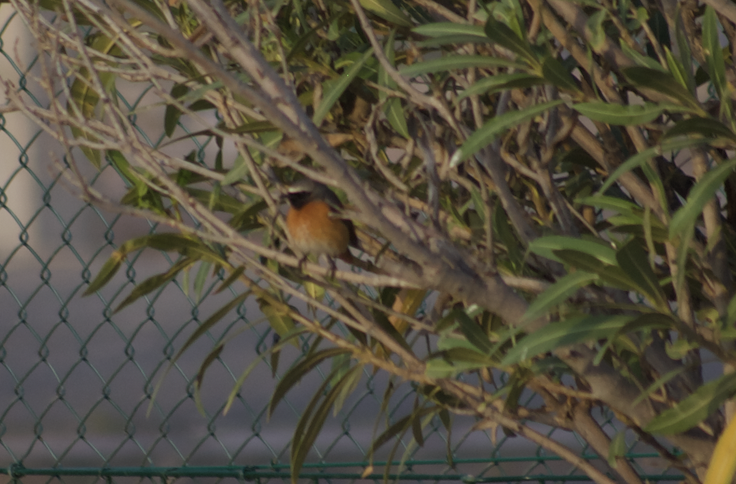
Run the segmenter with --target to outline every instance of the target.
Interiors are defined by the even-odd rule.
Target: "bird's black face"
[[[285,195],[290,205],[296,209],[300,209],[312,200],[312,192],[306,191],[299,191],[291,192],[291,191]]]

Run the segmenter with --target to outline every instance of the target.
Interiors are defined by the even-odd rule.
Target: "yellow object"
[[[733,418],[730,422],[719,439],[713,454],[711,460],[707,473],[705,477],[704,484],[727,484],[731,482],[736,470],[736,418]]]

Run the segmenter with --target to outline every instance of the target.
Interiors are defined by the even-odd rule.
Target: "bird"
[[[305,255],[310,254],[318,256],[323,255],[327,256],[334,268],[334,258],[339,258],[348,263],[354,263],[354,258],[347,247],[352,246],[359,248],[359,241],[352,221],[340,217],[339,213],[343,206],[336,194],[326,186],[307,178],[303,178],[287,187],[286,197],[290,206],[286,216],[286,226],[294,247]]]

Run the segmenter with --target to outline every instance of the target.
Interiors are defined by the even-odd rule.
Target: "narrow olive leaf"
[[[716,119],[708,117],[691,117],[691,118],[680,120],[664,134],[663,139],[672,138],[677,136],[695,134],[708,138],[726,138],[736,142],[736,134],[724,124]]]
[[[446,361],[454,365],[460,364],[467,368],[481,368],[494,366],[497,362],[482,353],[478,352],[476,346],[468,349],[457,347],[443,351],[443,356]]]
[[[215,291],[214,294],[218,294],[229,287],[237,280],[242,276],[245,271],[245,266],[240,266],[230,273],[230,275],[225,279],[223,281],[220,285]]]
[[[561,250],[569,250],[581,252],[592,256],[609,265],[617,265],[616,252],[611,246],[603,242],[563,236],[544,236],[533,240],[529,245],[529,250],[536,254],[549,259],[559,261],[554,255],[554,251]]]
[[[481,328],[477,321],[470,318],[464,310],[453,311],[460,330],[470,343],[483,353],[487,353],[492,349],[493,345],[486,334]]]
[[[136,286],[126,298],[115,308],[114,313],[118,312],[140,298],[165,285],[176,277],[181,271],[195,263],[196,259],[185,257],[180,260],[173,265],[166,272],[149,277]]]
[[[598,279],[599,275],[579,271],[567,275],[561,278],[536,297],[523,316],[522,321],[528,321],[533,320],[545,314],[552,308],[564,301],[573,294],[580,288],[588,285]]]
[[[449,350],[449,354],[453,356],[453,360],[445,359],[444,356],[439,358],[434,358],[428,361],[425,368],[425,376],[432,379],[451,378],[461,373],[475,370],[489,366],[489,361],[484,356],[479,354],[482,358],[475,358],[466,351],[462,352]]]
[[[675,35],[681,62],[683,66],[687,82],[686,87],[689,92],[694,92],[696,87],[693,72],[693,58],[690,46],[690,40],[686,32],[685,33],[681,12],[681,4],[678,2],[675,13]]]
[[[408,431],[412,424],[410,423],[415,419],[420,419],[425,416],[438,412],[438,407],[434,406],[422,408],[405,417],[400,419],[391,425],[374,439],[368,454],[371,455],[377,450],[395,437],[401,437]]]
[[[670,73],[657,69],[653,69],[645,67],[636,66],[623,69],[621,70],[629,82],[638,87],[650,89],[665,95],[697,113],[703,114],[701,106],[689,90],[680,84]]]
[[[681,85],[687,89],[689,89],[687,74],[683,65],[676,59],[674,55],[669,48],[664,46],[666,60],[669,70],[673,76]]]
[[[190,347],[198,340],[229,312],[234,309],[239,305],[250,295],[250,291],[239,295],[210,316],[207,320],[192,333],[170,361],[163,374],[156,385],[151,396],[147,411],[147,415],[149,415],[156,400],[156,398],[168,374],[185,351]]]
[[[632,406],[635,406],[650,395],[657,390],[662,387],[672,379],[679,375],[688,370],[688,366],[683,366],[665,374],[650,385],[632,402]]]
[[[285,303],[283,303],[279,306],[274,305],[264,299],[259,298],[258,303],[261,311],[267,319],[272,329],[281,337],[283,337],[295,329],[295,324],[290,314],[291,308]],[[296,348],[299,348],[299,343],[294,340],[292,342]]]
[[[594,274],[600,274],[607,268],[611,266],[603,262],[599,259],[586,253],[574,250],[555,250],[554,255],[561,261],[566,264],[579,270]]]
[[[489,16],[485,26],[485,34],[494,42],[518,55],[534,67],[539,64],[537,58],[528,42],[520,37],[507,25],[496,20],[491,16]]]
[[[206,416],[207,413],[201,400],[201,389],[206,371],[212,363],[216,361],[221,354],[224,347],[224,343],[220,343],[211,351],[207,355],[201,364],[195,377],[195,389],[194,394],[195,406],[202,416]]]
[[[424,437],[422,431],[422,424],[421,419],[417,418],[412,419],[412,434],[414,439],[421,448],[424,444]],[[413,413],[415,413],[419,410],[418,401],[419,400],[415,400],[414,408]]]
[[[657,278],[649,264],[649,259],[646,253],[640,244],[636,239],[632,239],[617,251],[616,258],[620,267],[623,271],[639,288],[640,292],[650,299],[651,302],[661,309],[663,309],[667,307],[666,299]]]
[[[612,172],[596,194],[604,194],[616,181],[621,175],[634,169],[639,168],[653,158],[671,151],[675,151],[695,146],[709,143],[712,139],[702,139],[689,138],[685,139],[674,139],[664,140],[660,145],[649,148],[631,157]]]
[[[307,453],[309,450],[309,446],[305,449],[302,444],[310,439],[305,435],[310,424],[313,414],[322,400],[322,397],[328,394],[327,388],[329,385],[331,374],[327,377],[316,390],[312,397],[303,411],[298,421],[292,438],[290,455],[291,473],[291,478],[292,484],[297,484],[297,479]]]
[[[453,155],[450,163],[452,167],[456,167],[466,159],[493,142],[497,135],[526,121],[540,114],[545,111],[563,103],[565,101],[559,100],[546,103],[535,105],[528,108],[516,111],[511,111],[499,116],[493,117],[480,128],[473,133]]]
[[[458,95],[458,101],[472,95],[477,95],[490,94],[499,91],[517,88],[525,88],[534,86],[544,84],[545,80],[533,74],[521,73],[513,73],[509,74],[503,74],[490,76],[482,79],[476,82]]]
[[[570,73],[558,59],[551,56],[546,56],[542,64],[542,75],[545,80],[557,87],[572,92],[581,92],[575,80]]]
[[[681,433],[697,425],[713,413],[728,399],[736,393],[736,374],[730,373],[703,385],[690,395],[680,402],[674,407],[662,412],[649,422],[644,428],[646,432],[654,434],[669,435]]]
[[[606,34],[603,25],[604,22],[607,18],[609,12],[605,9],[599,9],[597,13],[592,14],[587,20],[586,25],[591,34],[589,44],[594,51],[599,51],[604,45],[606,38]]]
[[[454,45],[478,43],[484,43],[491,44],[492,42],[485,36],[479,38],[479,37],[468,35],[450,35],[452,36],[433,37],[422,41],[416,42],[415,46],[420,49],[441,47],[448,45]]]
[[[404,27],[412,27],[413,25],[409,18],[390,0],[360,0],[361,6],[370,12],[387,21],[393,24]]]
[[[202,241],[185,235],[173,233],[162,233],[148,236],[138,239],[151,249],[166,251],[175,251],[185,255],[187,250],[199,248],[203,246]],[[127,242],[123,245],[127,247]]]
[[[646,67],[665,72],[667,72],[659,62],[655,59],[646,55],[641,54],[634,49],[628,46],[626,42],[621,39],[620,46],[625,55],[631,59],[637,64],[641,66]]]
[[[318,390],[299,421],[292,441],[291,458],[291,475],[293,484],[298,482],[299,474],[307,454],[316,440],[333,405],[345,385],[349,385],[352,380],[352,373],[360,372],[363,366],[357,365],[350,370],[343,378],[328,391],[320,405],[312,413],[313,409],[321,398],[330,379],[328,378]],[[305,417],[309,419],[304,425]]]
[[[608,454],[608,463],[614,470],[617,466],[617,459],[624,456],[627,451],[627,447],[625,439],[625,429],[616,433],[616,434],[611,440],[609,445]]]
[[[111,256],[103,265],[100,271],[83,294],[83,296],[87,296],[96,292],[111,280],[120,268],[127,254],[116,249]]]
[[[418,26],[412,29],[414,33],[430,37],[442,37],[463,36],[476,37],[480,39],[487,39],[483,26],[465,24],[461,24],[450,22],[440,22],[438,23],[431,23]]]
[[[361,380],[363,374],[359,371],[351,371],[346,375],[338,395],[333,404],[333,416],[337,416],[338,412],[339,412],[348,396],[350,396],[357,387]]]
[[[325,90],[325,94],[321,101],[315,110],[313,117],[313,121],[318,127],[344,92],[352,82],[356,79],[359,72],[363,66],[373,55],[373,48],[369,48],[350,68],[346,69],[337,81],[331,84],[329,89]]]
[[[414,77],[420,75],[440,72],[445,73],[452,70],[475,68],[510,67],[514,67],[519,68],[524,67],[513,61],[506,59],[495,57],[476,55],[452,55],[426,61],[417,62],[411,65],[403,65],[399,67],[399,72],[403,75],[410,77]]]
[[[545,353],[560,347],[594,340],[607,338],[615,334],[627,323],[634,318],[630,316],[612,315],[604,316],[584,316],[550,324],[539,330],[526,336],[519,341],[516,346],[510,349],[500,363],[503,366],[509,366]]]
[[[384,113],[391,126],[402,136],[408,139],[410,137],[404,111],[402,106],[401,99],[394,97],[388,98],[388,94],[383,91],[379,91],[379,100],[384,101]],[[379,85],[393,89],[397,88],[394,80],[389,76],[387,71],[380,65],[378,75]],[[393,66],[395,57],[394,46],[394,40],[395,30],[392,30],[385,44],[385,55]]]
[[[212,267],[212,262],[202,261],[195,277],[193,285],[193,289],[195,297],[195,301],[200,304],[201,298],[204,291],[205,284],[206,284],[209,272]]]
[[[726,95],[728,87],[727,83],[724,57],[719,38],[718,22],[716,13],[712,6],[707,5],[703,16],[702,35],[704,51],[703,53],[706,59],[706,65],[712,82],[720,99]]]
[[[458,349],[466,351],[477,351],[478,348],[470,342],[465,338],[456,337],[445,335],[441,335],[437,341],[437,349],[441,351],[445,351],[449,350]]]
[[[180,118],[183,112],[177,107],[171,104],[166,105],[164,120],[165,133],[167,137],[171,137],[178,124]],[[170,93],[171,97],[177,100],[186,94],[189,90],[188,86],[181,84],[175,84],[172,88]]]
[[[290,389],[300,381],[302,377],[312,370],[319,364],[325,360],[346,353],[350,353],[350,349],[338,348],[331,348],[318,351],[308,356],[298,364],[294,366],[284,375],[277,385],[272,394],[268,409],[268,417],[270,417],[278,404]]]
[[[651,103],[645,103],[641,105],[624,105],[605,102],[589,102],[587,103],[579,103],[572,106],[578,112],[592,120],[607,123],[613,125],[636,125],[649,123],[661,115],[665,109],[663,106]]]
[[[657,330],[675,330],[678,328],[678,324],[670,315],[654,312],[650,313],[646,313],[639,316],[621,328],[620,333],[623,334],[630,332]]]
[[[716,192],[736,167],[736,158],[723,162],[719,165],[705,174],[691,189],[686,202],[675,214],[670,223],[669,229],[670,239],[673,240],[680,237],[686,233],[685,229],[693,225],[698,217],[702,214],[703,208],[707,202],[713,198]]]
[[[637,214],[642,212],[642,208],[632,201],[612,196],[598,195],[583,197],[575,200],[575,204],[588,205],[607,210],[611,210],[621,214]]]
[[[248,166],[245,162],[244,158],[239,154],[238,154],[233,163],[232,169],[230,168],[221,182],[220,182],[222,186],[228,186],[238,182],[244,178],[247,174],[249,170]]]
[[[233,386],[223,409],[223,414],[227,414],[238,396],[241,389],[245,381],[255,368],[259,365],[269,356],[275,353],[278,354],[286,344],[291,344],[291,339],[298,339],[303,334],[307,332],[307,328],[298,328],[295,331],[275,344],[270,348],[258,355],[240,375]]]

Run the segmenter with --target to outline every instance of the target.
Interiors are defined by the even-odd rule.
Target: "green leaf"
[[[552,260],[561,261],[554,256],[554,251],[561,250],[571,250],[585,253],[609,265],[617,265],[615,250],[607,244],[601,242],[571,237],[561,236],[545,236],[533,240],[529,245],[529,250],[533,253]]]
[[[608,13],[606,9],[601,9],[589,17],[586,23],[586,27],[590,30],[591,34],[589,42],[590,48],[597,52],[603,47],[606,39],[606,34],[603,25],[604,21],[607,19]]]
[[[421,49],[443,47],[441,46],[453,45],[477,43],[484,43],[491,44],[491,42],[486,36],[480,37],[465,35],[452,35],[450,36],[435,37],[420,41],[415,44],[417,48]]]
[[[536,297],[523,316],[522,321],[528,321],[533,320],[547,313],[550,308],[554,307],[565,300],[580,288],[588,285],[598,279],[598,275],[579,271],[567,275],[561,278]]]
[[[682,366],[667,373],[658,379],[649,386],[632,402],[632,406],[638,405],[638,403],[645,399],[655,391],[663,386],[672,379],[677,376],[688,370],[688,366]]]
[[[642,293],[661,309],[665,309],[667,305],[666,300],[658,280],[650,266],[648,256],[636,239],[632,239],[617,251],[616,258],[620,267],[623,271],[639,288]]]
[[[283,337],[294,330],[295,324],[290,314],[291,310],[288,305],[283,302],[279,308],[266,300],[259,298],[258,301],[260,309],[269,322],[270,325],[277,334],[281,337]],[[293,341],[294,347],[299,348],[299,345],[297,341]]]
[[[542,64],[542,74],[545,80],[562,89],[573,92],[581,92],[575,80],[570,73],[558,59],[551,56],[546,56]]]
[[[458,100],[462,99],[469,96],[487,94],[508,89],[519,88],[525,88],[543,84],[545,80],[535,75],[524,73],[514,73],[510,74],[503,74],[490,76],[482,79],[476,82],[467,89],[460,93]]]
[[[665,46],[664,49],[667,62],[669,70],[673,76],[681,85],[687,89],[689,88],[687,73],[684,66],[678,61],[668,47]]]
[[[583,197],[576,200],[575,202],[579,204],[592,206],[607,210],[611,210],[623,214],[627,214],[638,213],[642,211],[641,207],[632,201],[616,197],[601,195],[592,195],[594,196]]]
[[[403,75],[410,77],[414,77],[420,75],[440,72],[443,73],[453,70],[475,68],[510,67],[521,68],[520,64],[503,58],[477,55],[452,55],[426,61],[422,61],[411,65],[403,65],[399,67],[399,72]]]
[[[642,105],[624,105],[605,102],[590,102],[586,103],[579,103],[572,106],[578,112],[592,120],[607,123],[613,125],[637,125],[649,123],[661,115],[664,111],[666,107],[659,105],[650,103],[646,103]]]
[[[196,260],[192,258],[186,257],[177,262],[166,272],[149,277],[136,286],[131,292],[115,309],[115,314],[138,299],[165,285],[172,280],[183,270],[193,264]]]
[[[319,105],[315,110],[313,117],[313,121],[318,127],[346,89],[355,79],[363,66],[369,59],[373,57],[373,48],[369,48],[353,65],[344,72],[336,82],[331,84],[329,89],[325,89],[325,94]],[[366,0],[373,2],[378,2],[379,0]],[[383,3],[391,0],[380,0]]]
[[[119,269],[127,253],[116,250],[104,264],[95,278],[90,284],[86,291],[83,294],[83,296],[91,295],[100,289],[112,279]]]
[[[431,23],[419,26],[412,29],[412,32],[430,37],[441,37],[462,36],[477,37],[480,39],[487,39],[483,27],[475,25],[461,24],[450,22],[440,22],[438,23]]]
[[[562,104],[565,101],[559,100],[546,103],[535,105],[522,110],[508,112],[502,115],[493,117],[480,128],[473,133],[453,155],[451,159],[450,166],[455,167],[466,159],[493,142],[497,135],[526,121],[538,115],[547,110]]]
[[[627,453],[627,447],[625,439],[625,429],[616,433],[616,434],[611,440],[609,445],[608,456],[608,463],[612,468],[616,468],[617,458],[622,457]]]
[[[195,389],[194,394],[195,406],[202,416],[206,416],[207,414],[203,403],[201,399],[201,388],[206,371],[213,362],[217,361],[221,354],[224,347],[224,343],[220,343],[211,351],[207,355],[201,364],[195,377]]]
[[[396,25],[404,27],[412,27],[413,25],[409,18],[390,0],[360,0],[360,3],[363,8],[385,20]]]
[[[594,274],[600,275],[607,268],[611,266],[592,256],[586,253],[574,250],[556,250],[553,252],[556,257],[564,263],[579,270]]]
[[[399,98],[391,98],[387,99],[388,95],[385,91],[379,91],[379,100],[384,101],[384,112],[391,126],[402,136],[408,139],[410,137],[406,120],[406,116]],[[379,65],[378,77],[379,85],[392,89],[396,89],[396,84],[383,67]],[[392,31],[385,43],[385,54],[388,59],[390,64],[394,66],[394,40],[395,30]]]
[[[721,100],[727,93],[728,87],[726,77],[725,63],[719,38],[718,23],[715,11],[712,6],[707,5],[703,16],[702,35],[704,54],[709,74],[718,95]]]
[[[695,221],[701,214],[706,203],[714,197],[716,192],[736,167],[736,158],[725,161],[705,174],[691,189],[685,205],[678,210],[673,217],[670,223],[669,229],[670,239],[674,240],[685,235],[687,228],[694,225]],[[680,242],[686,246],[689,240]]]
[[[654,434],[669,435],[681,433],[697,425],[713,413],[729,398],[736,392],[736,373],[730,373],[701,386],[692,394],[680,402],[674,407],[664,411],[649,422],[644,428],[646,432]]]
[[[248,166],[242,156],[238,154],[235,159],[232,167],[227,173],[221,182],[221,185],[226,186],[231,185],[238,182],[244,178],[249,171]]]
[[[289,370],[278,383],[272,394],[267,413],[269,418],[273,413],[277,406],[289,390],[301,380],[301,378],[312,370],[323,361],[343,354],[350,353],[350,349],[344,348],[330,348],[308,354],[302,361],[291,368]]]
[[[681,11],[681,4],[678,2],[675,12],[675,33],[680,59],[683,66],[686,79],[686,87],[689,92],[695,92],[695,81],[693,73],[693,58],[690,46],[690,40],[684,30],[683,21]]]
[[[628,44],[621,38],[620,46],[625,55],[631,59],[637,64],[641,66],[661,71],[666,72],[658,61],[651,57],[643,55],[634,49],[628,46]]]
[[[485,26],[485,33],[492,41],[513,52],[528,62],[530,65],[535,66],[539,64],[537,58],[528,42],[517,35],[510,27],[503,23],[496,20],[491,16],[489,16]]]
[[[242,276],[245,271],[245,266],[241,266],[231,271],[229,276],[225,279],[223,281],[220,285],[214,292],[214,294],[218,294],[229,287]]]
[[[336,384],[325,394],[326,388],[332,379],[328,377],[316,391],[312,399],[303,412],[294,433],[291,449],[291,480],[293,484],[298,482],[299,474],[307,454],[314,443],[334,403],[338,398],[344,385],[349,385],[352,381],[352,374],[361,370],[361,365],[354,367]]]
[[[665,153],[708,143],[713,140],[707,139],[699,139],[690,138],[686,139],[673,139],[665,140],[659,145],[647,149],[631,157],[615,169],[597,192],[599,194],[605,193],[622,174],[640,167],[652,159]]]
[[[522,338],[517,345],[509,350],[501,362],[501,366],[509,366],[534,357],[560,347],[594,340],[607,338],[615,334],[627,323],[634,318],[630,316],[612,315],[604,316],[584,316],[549,324],[543,328]]]
[[[177,107],[171,104],[166,104],[164,121],[165,133],[167,137],[171,137],[176,127],[183,112]],[[188,86],[181,84],[175,84],[172,88],[170,93],[171,97],[177,100],[186,94],[189,90]]]
[[[697,113],[703,112],[698,102],[690,92],[678,82],[670,73],[657,69],[653,69],[645,67],[636,66],[623,69],[622,71],[625,77],[633,84],[638,87],[651,89],[667,96]]]
[[[147,415],[152,410],[154,403],[166,377],[170,371],[174,368],[176,363],[186,350],[191,346],[229,312],[239,306],[250,294],[250,290],[239,295],[232,300],[213,314],[200,326],[190,335],[182,346],[173,357],[155,387],[147,410]]]
[[[709,117],[693,117],[676,122],[674,126],[667,131],[663,137],[665,139],[683,135],[697,134],[707,138],[726,138],[736,142],[736,136],[731,129],[716,119]]]
[[[471,319],[465,311],[460,309],[453,311],[454,317],[458,324],[460,330],[470,343],[483,353],[486,354],[492,350],[493,346],[487,335],[481,328],[479,324],[473,319]]]

